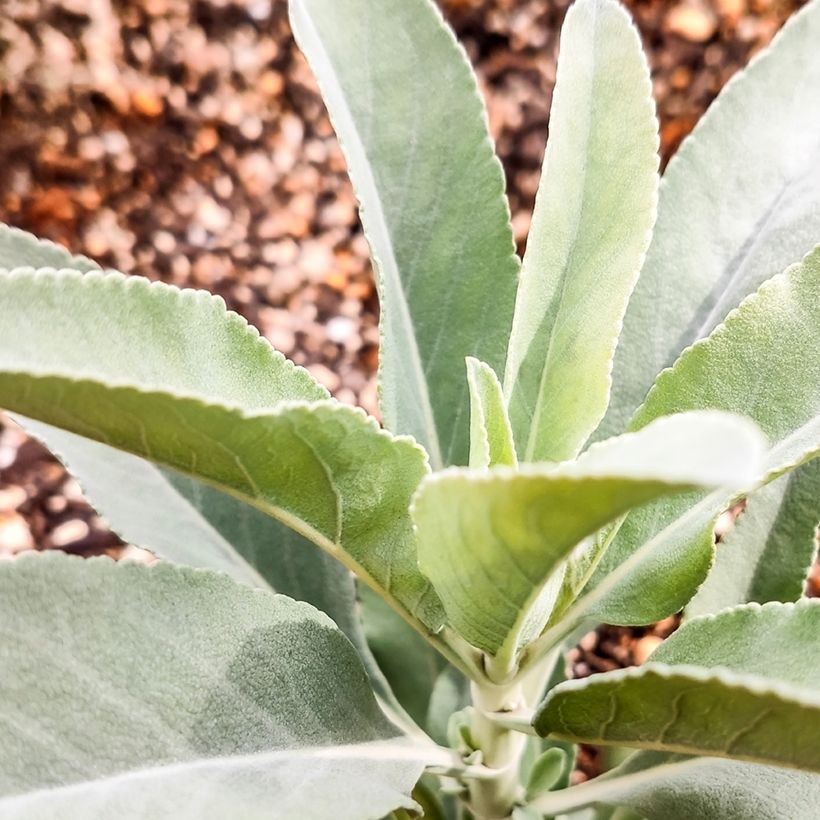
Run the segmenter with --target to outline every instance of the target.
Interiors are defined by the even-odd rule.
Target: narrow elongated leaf
[[[747,70],[732,79],[669,164],[661,184],[658,221],[640,280],[631,298],[615,359],[613,393],[608,413],[595,437],[602,438],[622,431],[661,369],[672,364],[682,349],[711,332],[725,316],[766,279],[802,257],[820,240],[820,96],[815,92],[820,84],[820,3],[814,0],[790,19],[768,49],[754,59]]]
[[[692,617],[716,612],[728,606],[749,602],[794,601],[802,595],[808,571],[817,548],[816,536],[820,515],[820,459],[814,459],[791,473],[783,476],[750,496],[746,509],[717,549],[715,564],[706,580],[687,608],[687,614]]]
[[[354,650],[332,622],[311,607],[238,584],[220,574],[159,564],[154,567],[53,554],[24,557],[0,567],[1,654],[4,673],[0,679],[0,813],[4,817],[55,818],[68,816],[142,818],[171,815],[186,818],[241,816],[256,818],[375,818],[399,806],[411,806],[408,795],[430,751],[397,746],[394,729],[380,714]]]
[[[676,412],[708,407],[745,414],[758,424],[771,442],[759,481],[767,482],[820,452],[820,304],[820,247],[801,262],[768,281],[707,338],[684,352],[672,368],[663,372],[630,426],[635,430],[657,417]],[[716,517],[733,499],[726,493],[704,499],[699,494],[664,500],[629,515],[606,552],[587,592],[593,592],[595,616],[612,623],[640,624],[654,622],[682,608],[705,578],[713,556],[712,531]],[[607,595],[594,588],[607,585]]]
[[[820,772],[820,749],[816,742],[820,718],[820,601],[804,600],[796,604],[745,605],[714,616],[692,620],[659,648],[645,666],[563,683],[551,691],[533,722],[539,734],[584,742],[633,746],[680,753],[713,755]]]
[[[450,470],[425,479],[415,498],[413,516],[417,527],[419,566],[436,588],[450,621],[470,643],[489,653],[511,659],[520,646],[538,635],[550,614],[555,590],[546,583],[580,541],[619,515],[658,496],[696,487],[743,483],[755,475],[763,444],[755,428],[743,419],[722,414],[698,413],[663,419],[641,431],[594,447],[577,461],[558,466],[529,466],[516,471],[505,468],[478,471]]]
[[[518,271],[501,166],[494,153],[476,81],[465,56],[432,0],[289,0],[292,29],[317,78],[349,165],[377,275],[381,302],[382,344],[380,378],[382,411],[387,429],[413,435],[430,453],[432,465],[467,464],[469,430],[467,385],[459,374],[466,356],[473,355],[503,373]]]
[[[423,453],[412,441],[390,437],[360,411],[329,401],[293,403],[300,395],[320,399],[325,392],[307,376],[274,351],[212,297],[120,276],[27,270],[0,275],[0,297],[8,308],[0,318],[0,406],[170,467],[219,488],[263,510],[323,547],[434,629],[440,622],[440,605],[417,568],[408,505],[416,485],[427,470]],[[150,317],[152,334],[146,341],[137,314]]]
[[[466,361],[468,382],[470,394],[471,431],[470,440],[470,468],[477,468],[500,465],[514,467],[517,463],[517,459],[505,403],[501,386],[495,373],[488,365],[469,356]]]
[[[579,0],[571,6],[562,31],[560,57],[545,162],[521,276],[505,379],[515,437],[522,461],[559,461],[575,457],[603,416],[609,401],[611,364],[629,296],[637,280],[651,236],[657,198],[658,130],[647,64],[637,32],[624,9],[613,0]]]
[[[648,820],[781,820],[815,820],[820,793],[820,776],[805,772],[746,763],[727,759],[673,755],[651,751],[642,751],[636,753],[615,770],[578,787],[544,796],[535,803],[542,813],[552,816],[591,805],[612,804],[632,809]]]

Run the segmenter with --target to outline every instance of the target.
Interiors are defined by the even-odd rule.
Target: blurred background
[[[378,353],[378,306],[367,254],[343,160],[310,73],[290,36],[285,0],[0,0],[0,220],[52,239],[122,271],[216,292],[260,329],[276,348],[306,367],[340,399],[377,413],[374,379]],[[524,247],[546,139],[559,29],[568,4],[561,0],[439,0],[476,67],[487,102],[491,128],[506,170],[517,241]],[[802,4],[797,0],[627,0],[651,59],[665,163],[720,89]],[[59,548],[80,553],[138,554],[135,548],[122,546],[84,502],[79,487],[43,449],[0,416],[0,556],[31,549]],[[603,637],[614,644],[596,655],[593,637],[580,664],[623,663],[635,648],[621,636]],[[671,623],[645,635],[657,641]]]

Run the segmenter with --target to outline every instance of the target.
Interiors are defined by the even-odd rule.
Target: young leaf
[[[433,466],[468,463],[467,384],[458,375],[467,356],[472,354],[502,373],[511,323],[518,269],[504,188],[503,173],[489,137],[485,111],[469,63],[432,0],[290,0],[293,33],[315,73],[347,159],[350,175],[361,205],[361,216],[370,245],[380,291],[382,340],[380,379],[383,417],[388,430],[413,435],[429,452]]]
[[[574,457],[602,418],[608,403],[613,356],[627,302],[638,277],[654,223],[658,181],[658,130],[647,63],[637,32],[624,9],[613,0],[579,0],[569,8],[561,35],[561,50],[544,168],[523,265],[504,382],[518,451],[523,461],[560,461]]]
[[[0,406],[154,461],[219,488],[266,512],[320,545],[434,630],[441,622],[440,604],[417,568],[408,505],[416,486],[427,470],[424,454],[412,441],[390,437],[360,411],[328,401],[294,403],[291,399],[326,395],[309,376],[276,353],[213,297],[112,274],[20,271],[0,275],[0,297],[8,308],[0,317]],[[151,336],[138,332],[139,316],[151,318]]]
[[[467,368],[467,375],[470,397],[470,467],[475,469],[491,466],[516,466],[517,460],[505,403],[501,386],[495,373],[487,364],[469,356],[466,360]]]
[[[615,770],[570,790],[543,796],[534,804],[542,814],[553,816],[592,805],[612,804],[633,809],[645,820],[781,820],[815,820],[820,793],[820,776],[805,772],[746,763],[727,759],[673,755],[651,751],[642,751],[634,754]]]
[[[419,564],[423,573],[431,580],[442,601],[450,623],[474,646],[510,661],[519,647],[539,634],[552,610],[548,581],[579,542],[627,510],[662,495],[697,487],[741,484],[755,476],[763,443],[754,427],[741,418],[712,413],[696,413],[662,419],[638,433],[614,439],[588,451],[578,461],[556,466],[525,466],[519,472],[504,468],[476,471],[452,469],[425,479],[415,497],[413,515],[417,530]]]
[[[759,481],[770,480],[820,453],[820,302],[820,246],[800,263],[768,281],[707,338],[685,351],[672,368],[663,372],[630,425],[634,430],[665,414],[709,407],[746,415],[758,424],[771,443]],[[590,598],[579,607],[610,623],[631,624],[652,623],[682,608],[706,577],[713,555],[712,529],[717,516],[733,499],[726,493],[704,499],[698,495],[663,500],[629,515],[605,555],[585,594]]]
[[[563,749],[556,747],[550,747],[540,754],[534,763],[529,775],[526,787],[526,799],[530,801],[539,795],[552,789],[558,782],[567,764],[567,757]]]
[[[243,586],[219,574],[161,564],[150,567],[101,559],[83,560],[55,553],[44,556],[26,556],[0,566],[0,620],[6,633],[0,682],[0,720],[5,727],[0,752],[0,813],[3,817],[86,818],[173,816],[188,819],[240,816],[363,820],[412,803],[408,795],[432,749],[406,746],[380,713],[352,646],[328,619],[309,606]]]
[[[686,610],[690,618],[716,612],[728,606],[749,602],[794,601],[802,595],[807,574],[817,547],[816,535],[820,516],[820,459],[814,459],[752,494],[742,515],[717,548],[715,565]]]
[[[731,80],[669,164],[661,183],[657,225],[641,276],[630,301],[614,363],[612,399],[596,439],[621,432],[662,368],[670,366],[683,348],[710,333],[726,315],[773,274],[810,252],[820,238],[820,145],[817,124],[820,119],[820,51],[820,3],[814,0],[790,19],[768,49],[755,58],[747,69]]]
[[[797,604],[748,605],[689,622],[654,653],[647,665],[560,684],[549,695],[533,719],[540,735],[605,745],[623,745],[689,754],[713,755],[820,772],[820,747],[815,743],[820,721],[820,601],[804,600]]]

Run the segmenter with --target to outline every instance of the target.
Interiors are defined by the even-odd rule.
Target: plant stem
[[[477,820],[502,820],[509,817],[516,802],[521,796],[521,786],[519,780],[519,768],[520,760],[527,742],[527,736],[500,725],[488,717],[489,713],[512,711],[523,707],[523,693],[520,685],[499,686],[473,683],[472,688],[474,711],[471,729],[476,746],[481,750],[484,767],[492,772],[492,776],[479,780],[472,780],[469,785],[469,805]]]

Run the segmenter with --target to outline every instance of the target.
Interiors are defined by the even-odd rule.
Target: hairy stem
[[[473,683],[472,688],[474,711],[472,726],[472,735],[477,747],[481,750],[484,767],[492,772],[491,776],[471,782],[469,786],[469,805],[477,820],[503,820],[511,815],[515,803],[520,799],[522,789],[519,779],[520,762],[528,737],[499,724],[490,718],[488,714],[518,710],[525,704],[521,685],[501,686]]]

